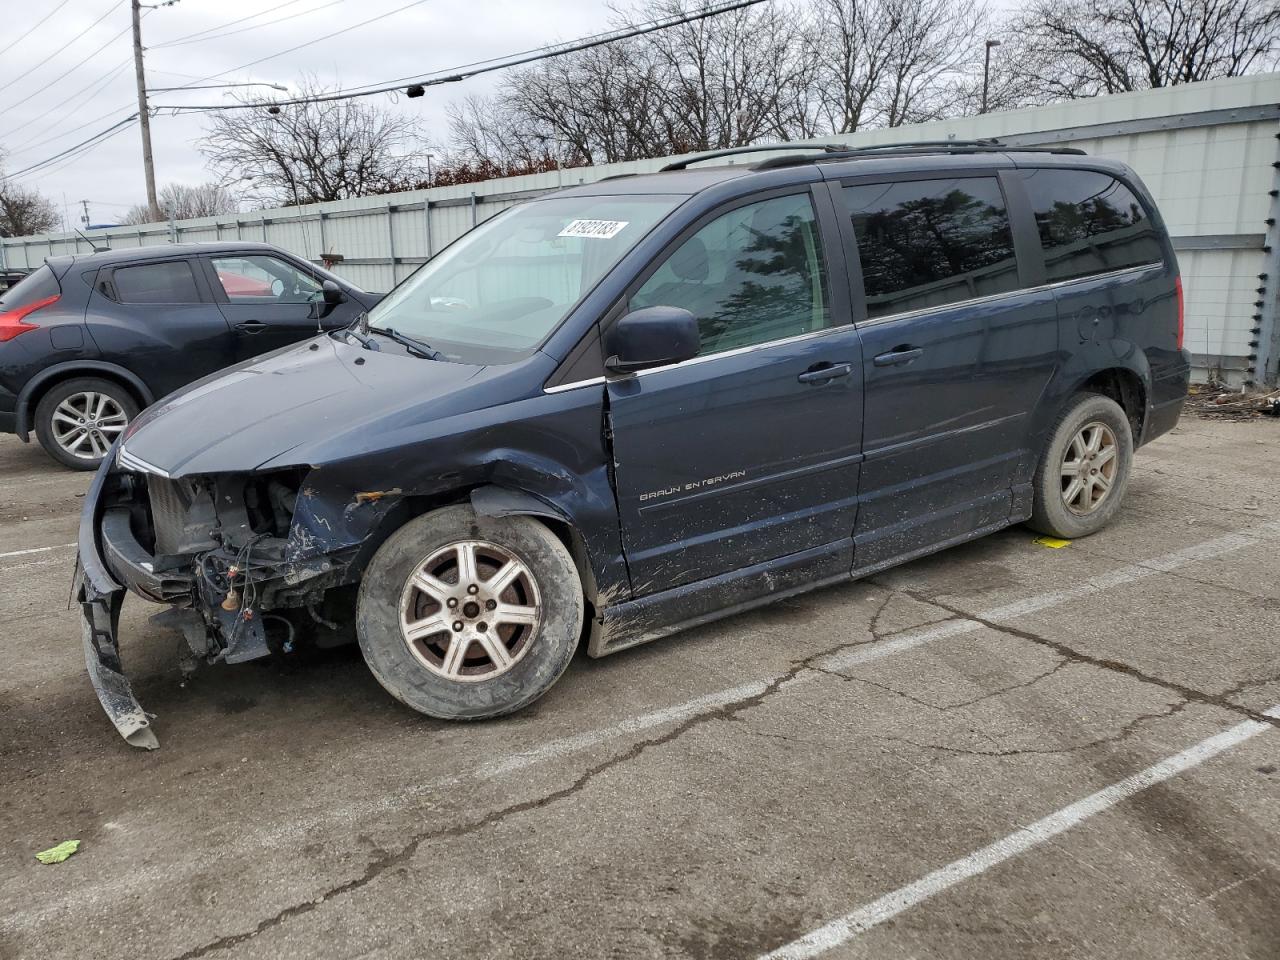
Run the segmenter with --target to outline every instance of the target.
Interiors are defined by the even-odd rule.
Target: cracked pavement
[[[416,716],[383,694],[351,647],[299,662],[207,668],[183,685],[172,639],[149,623],[146,604],[126,602],[122,651],[144,705],[158,714],[163,748],[153,755],[127,750],[102,716],[84,674],[75,619],[65,608],[76,516],[87,476],[60,472],[37,450],[0,437],[0,553],[55,548],[0,558],[0,640],[8,661],[0,677],[0,957],[280,958],[291,957],[753,957],[1245,718],[1278,725],[1265,711],[1280,700],[1280,532],[1231,538],[1280,517],[1280,424],[1187,421],[1138,455],[1126,509],[1108,531],[1058,551],[1038,547],[1021,527],[849,584],[825,589],[595,662],[580,656],[554,691],[528,711],[496,722],[452,726]],[[1280,954],[1280,737],[1266,733],[833,950],[831,957],[1273,957]],[[56,868],[36,863],[33,853],[74,836],[82,851]],[[1203,558],[1184,552],[1209,541],[1220,545]]]

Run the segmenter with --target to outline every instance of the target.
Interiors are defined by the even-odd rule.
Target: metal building
[[[1141,175],[1159,203],[1179,257],[1187,303],[1186,341],[1200,379],[1214,377],[1235,385],[1277,381],[1280,358],[1280,236],[1280,73],[1226,79],[828,138],[857,146],[905,141],[996,137],[1011,145],[1066,144],[1127,163]],[[132,228],[113,228],[91,233],[95,242],[123,246],[238,238],[269,241],[318,262],[326,252],[343,256],[335,270],[367,289],[385,290],[477,222],[513,204],[564,185],[658,169],[668,158],[582,168],[475,184]],[[0,267],[35,267],[47,256],[89,249],[76,233],[7,239],[0,242]]]

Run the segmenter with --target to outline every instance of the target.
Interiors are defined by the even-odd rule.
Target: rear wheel
[[[1041,458],[1034,480],[1034,507],[1030,525],[1039,532],[1066,539],[1088,536],[1103,528],[1119,509],[1127,487],[1133,456],[1132,430],[1126,413],[1113,399],[1097,394],[1081,394],[1074,399],[1060,419]]]
[[[115,382],[98,378],[77,378],[54,386],[40,399],[35,412],[35,430],[40,443],[48,453],[62,464],[77,470],[96,470],[111,446],[138,412],[138,406],[128,391]]]
[[[528,517],[478,518],[468,505],[446,507],[408,522],[379,549],[363,575],[357,607],[357,634],[366,661],[379,682],[398,699],[422,713],[445,719],[475,719],[510,713],[534,701],[549,689],[568,666],[581,632],[584,612],[581,583],[569,551],[547,527]]]

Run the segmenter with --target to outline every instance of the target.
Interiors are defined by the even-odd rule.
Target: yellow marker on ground
[[[1070,545],[1072,541],[1046,536],[1035,538],[1033,542],[1039,545],[1055,549],[1060,549]]]

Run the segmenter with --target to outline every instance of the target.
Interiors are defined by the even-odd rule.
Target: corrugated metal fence
[[[1280,99],[1280,74],[1264,74],[831,138],[856,146],[914,140],[996,137],[1012,145],[1066,144],[1129,164],[1142,176],[1159,204],[1177,249],[1187,298],[1186,341],[1202,377],[1212,375],[1236,384],[1277,378],[1277,317],[1280,307]],[[654,171],[667,158],[581,168],[475,184],[154,225],[92,231],[92,239],[115,247],[231,239],[266,240],[319,263],[326,252],[343,256],[335,271],[368,290],[387,290],[435,252],[484,219],[509,206],[560,187],[622,174]],[[0,252],[7,267],[35,267],[47,256],[90,249],[75,233],[0,240]]]

